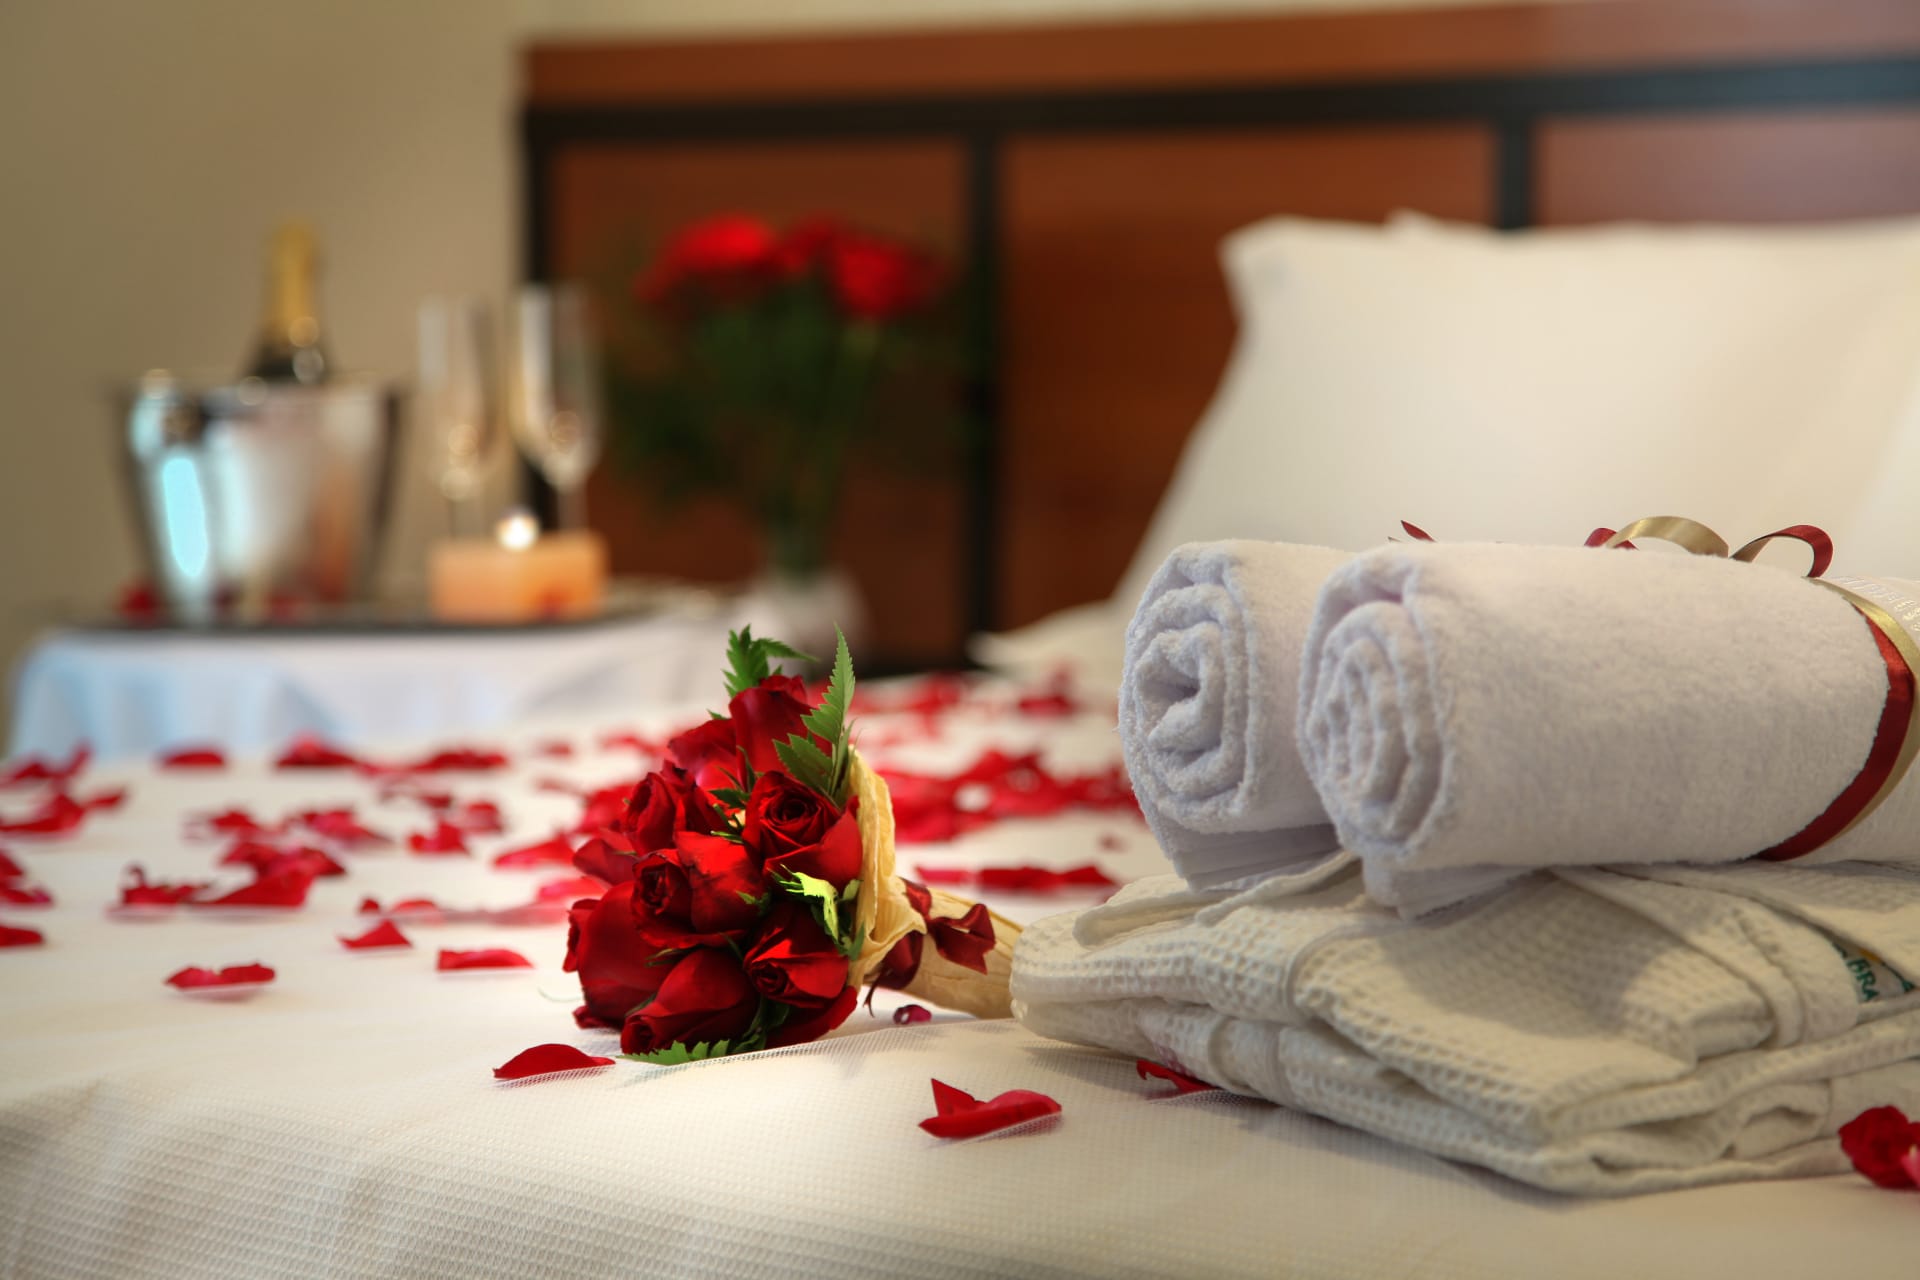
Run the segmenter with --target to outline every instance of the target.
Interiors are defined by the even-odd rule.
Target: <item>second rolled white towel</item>
[[[1721,863],[1750,857],[1793,836],[1823,812],[1862,770],[1888,700],[1889,673],[1871,627],[1841,595],[1779,569],[1655,551],[1459,544],[1390,546],[1357,557],[1333,574],[1320,598],[1303,657],[1298,746],[1344,843],[1363,860],[1369,893],[1413,913],[1464,897],[1530,867],[1631,862]],[[1868,819],[1806,860],[1920,861],[1920,788],[1910,776]]]

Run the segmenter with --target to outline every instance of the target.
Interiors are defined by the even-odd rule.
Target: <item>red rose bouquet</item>
[[[616,343],[611,402],[623,449],[638,475],[666,501],[705,491],[741,502],[764,533],[771,567],[792,577],[821,570],[851,445],[860,443],[862,457],[926,458],[943,422],[958,424],[953,326],[938,306],[948,295],[946,272],[929,253],[896,239],[827,218],[805,219],[782,232],[757,217],[729,212],[680,231],[633,281],[634,311],[620,318],[634,331]]]
[[[580,1024],[619,1028],[624,1053],[648,1062],[676,1062],[805,1042],[834,1029],[852,1012],[864,984],[898,987],[940,1004],[990,1018],[1010,1015],[1007,981],[1018,928],[981,906],[905,881],[894,870],[892,816],[886,785],[852,750],[847,712],[855,680],[845,640],[840,638],[826,694],[816,705],[802,681],[774,667],[775,659],[805,656],[748,630],[729,637],[728,711],[670,740],[671,763],[639,782],[617,822],[588,837],[575,854],[576,867],[608,884],[605,894],[573,904],[566,969],[580,975],[584,1003],[575,1013]]]

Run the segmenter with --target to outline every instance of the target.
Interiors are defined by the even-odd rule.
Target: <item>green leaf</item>
[[[728,669],[726,687],[729,698],[755,686],[780,670],[772,665],[773,659],[780,658],[811,662],[813,658],[778,640],[753,637],[750,625],[737,632],[730,632],[728,640]]]
[[[715,790],[710,793],[714,798],[730,808],[741,809],[745,808],[749,798],[748,793],[738,788],[724,788]]]
[[[777,756],[786,770],[795,780],[831,800],[835,799],[833,788],[833,759],[806,734],[794,734],[784,741],[776,741],[773,746]]]
[[[856,680],[845,635],[836,627],[836,653],[830,680],[821,704],[801,719],[805,733],[791,735],[785,742],[775,743],[776,754],[795,778],[839,806],[845,807],[851,762],[849,709]],[[829,750],[821,749],[816,739],[829,743]]]
[[[645,1054],[626,1053],[619,1056],[629,1060],[660,1066],[679,1065],[727,1055],[733,1051],[730,1042],[724,1040],[716,1042],[704,1042],[690,1046],[677,1042],[663,1049]]]
[[[841,938],[839,904],[841,894],[828,882],[801,871],[790,876],[782,877],[775,881],[783,891],[807,902],[813,909],[817,920],[825,932],[839,944]]]
[[[745,903],[756,908],[756,910],[764,909],[772,897],[771,893],[756,896],[743,890],[737,890],[738,897]]]

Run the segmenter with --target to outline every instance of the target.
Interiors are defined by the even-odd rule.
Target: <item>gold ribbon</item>
[[[1813,582],[1844,597],[1900,654],[1914,680],[1920,683],[1920,644],[1888,611],[1872,599],[1821,578],[1832,548],[1824,533],[1809,526],[1796,526],[1759,537],[1731,551],[1728,542],[1708,526],[1684,517],[1658,516],[1634,520],[1600,544],[1611,549],[1633,540],[1659,540],[1677,545],[1690,553],[1751,563],[1768,543],[1782,537],[1806,543],[1814,550],[1814,564],[1806,576]],[[1901,783],[1920,751],[1920,690],[1911,700],[1908,722],[1895,763],[1875,793],[1828,841],[1839,838],[1870,816]],[[1819,534],[1817,542],[1806,533]]]

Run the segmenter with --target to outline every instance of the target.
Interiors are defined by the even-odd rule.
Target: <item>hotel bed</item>
[[[641,723],[552,725],[504,740],[509,770],[435,777],[461,800],[496,799],[510,832],[471,840],[474,858],[387,851],[342,855],[350,874],[317,882],[306,907],[276,919],[113,919],[105,911],[130,860],[159,880],[205,875],[221,843],[185,839],[183,818],[243,804],[257,815],[351,803],[364,823],[398,833],[422,826],[417,803],[374,803],[375,783],[346,771],[276,771],[256,762],[213,771],[93,770],[81,791],[125,785],[129,798],[67,839],[9,846],[54,907],[4,917],[44,932],[47,945],[0,953],[0,1272],[23,1277],[618,1274],[1449,1277],[1740,1275],[1769,1280],[1829,1272],[1888,1278],[1911,1274],[1914,1202],[1846,1176],[1605,1200],[1558,1197],[1263,1102],[1214,1093],[1171,1097],[1127,1060],[1044,1040],[1007,1021],[893,1025],[886,993],[825,1042],[669,1069],[623,1063],[588,1074],[503,1085],[491,1071],[531,1044],[560,1042],[611,1055],[616,1036],[574,1029],[563,922],[404,924],[412,951],[353,955],[336,940],[368,926],[358,902],[427,895],[446,905],[506,907],[527,901],[547,875],[490,869],[489,854],[539,838],[578,809],[541,779],[609,782],[639,767],[630,746],[598,747],[609,729],[658,731],[679,721],[664,714]],[[987,684],[939,720],[938,738],[919,714],[866,716],[875,758],[926,773],[955,769],[987,746],[1040,751],[1049,769],[1105,768],[1117,758],[1109,710],[1094,702],[1070,717],[1013,712],[1004,686]],[[950,843],[903,846],[907,866],[1098,865],[1117,879],[1164,869],[1145,827],[1124,813],[1067,813],[990,825]],[[948,1143],[921,1132],[936,1078],[983,1097],[1019,1087],[1051,1094],[1063,1109],[1052,1126]],[[162,985],[176,968],[259,961],[277,970],[273,984],[241,1002],[199,1001]],[[434,950],[505,946],[526,955],[532,970],[436,974]],[[1028,919],[1096,900],[1084,892],[990,898],[1003,913]],[[556,737],[578,749],[570,761],[534,753]]]
[[[1778,219],[1916,213],[1920,22],[1905,4],[1616,4],[849,40],[711,46],[544,48],[529,58],[529,270],[580,267],[611,195],[744,203],[810,174],[910,229],[926,210],[892,204],[894,165],[934,178],[936,215],[1001,271],[1000,458],[955,494],[863,492],[853,515],[876,524],[917,503],[909,532],[852,548],[890,660],[951,653],[967,631],[1049,620],[979,642],[1016,683],[980,683],[960,710],[864,716],[865,748],[885,767],[951,772],[993,746],[1069,771],[1113,767],[1118,634],[1147,574],[1177,541],[1232,533],[1365,546],[1412,519],[1440,537],[1580,541],[1593,526],[1675,511],[1742,539],[1797,520],[1828,525],[1844,569],[1919,577],[1920,230],[1898,221],[1829,231],[1557,231],[1523,243],[1414,217],[1366,231],[1283,218],[1233,236],[1224,255],[1242,336],[1207,413],[1230,325],[1212,254],[1221,234],[1278,212],[1379,219],[1401,205],[1465,221],[1571,223],[1632,216]],[[489,869],[487,855],[546,837],[578,804],[542,781],[633,778],[641,764],[609,731],[664,732],[698,710],[618,709],[599,722],[525,726],[502,739],[508,770],[444,780],[460,799],[497,799],[509,824],[468,858],[363,852],[285,918],[118,920],[105,912],[130,861],[159,879],[204,874],[218,845],[184,838],[184,817],[241,804],[261,816],[350,802],[376,827],[419,829],[419,808],[340,771],[94,769],[84,785],[130,789],[68,839],[7,845],[55,905],[0,914],[48,939],[0,956],[0,1274],[30,1277],[607,1274],[1438,1277],[1903,1277],[1914,1274],[1919,1203],[1846,1175],[1612,1199],[1567,1199],[1263,1102],[1212,1093],[1172,1097],[1127,1061],[951,1014],[896,1027],[886,994],[822,1043],[672,1068],[621,1063],[593,1073],[503,1086],[491,1071],[528,1046],[555,1041],[609,1053],[611,1033],[576,1031],[560,921],[405,923],[413,951],[353,956],[336,939],[367,927],[359,902],[425,895],[467,907],[523,904],[544,877]],[[944,844],[902,844],[908,867],[1097,866],[1121,881],[1167,869],[1147,830],[1130,814],[1071,812],[994,823]],[[1052,1125],[954,1143],[921,1132],[935,1078],[979,1096],[1033,1088],[1061,1103]],[[607,491],[594,504],[632,568],[662,569],[709,525],[661,532]],[[196,1001],[162,985],[179,967],[257,961],[279,976],[244,1002]],[[438,948],[512,947],[533,969],[439,975]],[[1092,905],[1094,890],[983,897],[1015,920]],[[1066,660],[1079,669],[1075,712],[1012,697]],[[768,148],[800,148],[736,183],[714,154],[769,160]],[[1142,163],[1185,178],[1140,192]],[[1566,161],[1610,157],[1610,181]]]

